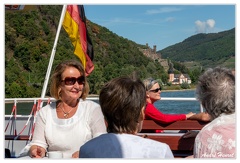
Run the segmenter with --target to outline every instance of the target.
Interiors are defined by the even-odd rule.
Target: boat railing
[[[6,98],[5,100],[5,104],[9,103],[9,104],[13,103],[16,107],[18,103],[27,103],[40,104],[40,108],[42,107],[44,102],[47,103],[56,101],[56,99],[54,98]],[[163,97],[162,96],[161,101],[197,101],[197,99],[196,98],[188,97]],[[89,100],[98,101],[99,99],[99,97],[98,96],[94,96],[92,97],[90,96],[86,98]],[[203,108],[201,104],[199,103],[200,108],[200,112],[203,112]],[[19,114],[15,116],[18,117],[24,117],[27,115],[19,115]],[[7,117],[11,117],[11,115],[5,115],[5,119]]]
[[[164,124],[155,122],[152,120],[144,120],[142,127],[142,130],[136,135],[138,135],[145,138],[153,139],[153,140],[168,144],[173,153],[174,157],[179,158],[184,158],[193,155],[193,151],[194,147],[195,137],[191,137],[185,138],[183,136],[186,132],[187,131],[192,130],[196,132],[200,131],[204,126],[208,124],[208,121],[190,120],[176,121],[168,124]]]
[[[48,103],[56,101],[56,99],[52,98],[6,98],[5,101],[6,104],[13,104],[13,108],[11,113],[12,114],[8,115],[5,114],[5,148],[9,148],[11,150],[11,154],[16,156],[31,139],[33,134],[36,116],[36,112],[42,107]],[[18,104],[22,104],[23,103],[32,103],[33,105],[31,113],[27,115],[16,114],[18,109]],[[197,99],[196,98],[184,97],[163,97],[162,96],[161,101],[197,101]],[[87,97],[88,100],[92,100],[98,102],[99,98],[98,96],[91,96]],[[200,103],[199,103],[201,113],[203,109]],[[14,109],[15,107],[15,111],[14,113]]]
[[[56,99],[54,98],[5,98],[5,103],[23,102],[33,102],[39,100],[39,99],[46,102],[50,100],[50,101],[54,102],[52,101],[56,101]],[[161,100],[177,101],[197,101],[197,99],[196,98],[188,97],[161,97]],[[89,96],[88,98],[87,96],[87,99],[92,100],[99,100],[99,97],[97,96],[92,96],[94,97]]]
[[[14,104],[21,103],[25,103],[32,102],[36,103],[40,100],[42,102],[53,102],[57,100],[54,98],[6,98],[5,101],[5,103],[16,103]],[[197,101],[197,99],[196,98],[186,97],[161,97],[161,101]],[[99,97],[97,96],[93,96],[95,97],[87,97],[88,100],[92,100],[97,101],[99,100]],[[201,113],[203,110],[203,108],[201,104],[199,102],[200,108]]]
[[[9,135],[13,133],[12,129],[8,129],[8,124],[9,126],[10,121],[22,120],[28,120],[26,125],[30,124],[30,120],[32,124],[35,119],[36,115],[36,112],[48,103],[56,101],[56,99],[54,98],[6,98],[5,100],[5,104],[13,104],[13,107],[10,115],[5,113],[5,127],[6,125],[5,134],[9,132],[8,136]],[[29,115],[27,115],[17,114],[18,106],[19,103],[32,103],[33,105],[32,109]],[[196,98],[184,97],[163,97],[162,96],[161,101],[197,101],[197,99]],[[99,98],[98,96],[91,96],[87,97],[88,100],[92,100],[98,102]],[[203,112],[203,108],[201,104],[199,103],[200,108],[200,112]],[[17,135],[16,132],[13,134]]]

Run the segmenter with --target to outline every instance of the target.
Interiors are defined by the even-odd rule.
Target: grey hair
[[[231,114],[235,112],[235,77],[231,70],[226,68],[217,67],[213,69],[211,68],[206,71],[199,77],[198,84],[196,88],[196,97],[201,103],[208,113],[209,114],[210,114],[213,119],[217,118],[220,114],[224,113],[227,114]]]
[[[158,81],[152,78],[148,78],[144,80],[143,81],[143,82],[145,86],[146,91],[148,91],[152,88],[154,84],[158,83]]]

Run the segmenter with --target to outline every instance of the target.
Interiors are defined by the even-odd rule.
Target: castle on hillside
[[[149,58],[154,59],[152,60],[156,60],[160,62],[161,58],[161,54],[156,52],[156,45],[153,46],[153,49],[149,47],[148,43],[146,43],[146,47],[148,48],[141,49],[143,48],[139,48],[139,49],[143,54]]]
[[[139,48],[140,51],[147,57],[159,62],[164,68],[167,71],[168,68],[169,79],[169,83],[170,82],[173,84],[181,84],[185,82],[188,82],[186,83],[191,84],[191,80],[188,74],[174,74],[174,70],[173,65],[171,62],[167,63],[169,62],[165,59],[162,59],[161,57],[161,53],[157,53],[156,50],[156,45],[153,46],[153,49],[149,47],[148,42],[146,45],[147,48]]]

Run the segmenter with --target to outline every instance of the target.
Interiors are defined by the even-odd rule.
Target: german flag
[[[74,54],[79,57],[85,69],[86,76],[88,76],[93,70],[94,69],[93,60],[94,55],[93,46],[87,30],[85,13],[83,5],[67,5],[67,7],[63,23],[63,26],[66,32],[67,32],[74,47]]]

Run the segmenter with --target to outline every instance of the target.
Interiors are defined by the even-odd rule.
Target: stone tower
[[[172,82],[174,79],[174,73],[173,68],[173,64],[170,60],[169,63],[169,67],[168,71],[169,77],[169,82]]]
[[[154,45],[153,48],[153,52],[155,55],[156,51],[156,45]]]

